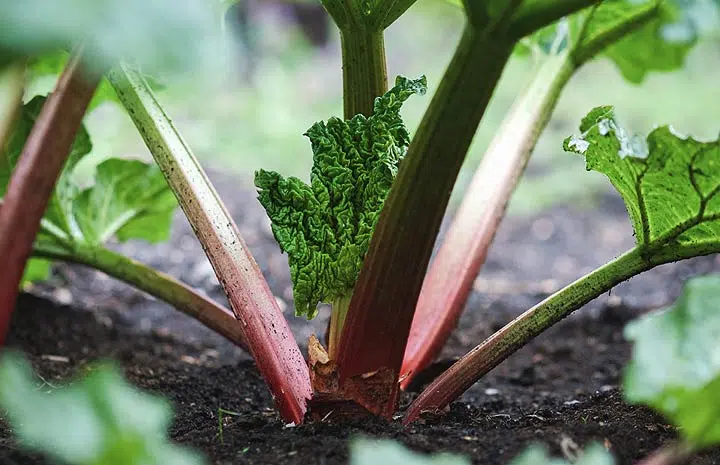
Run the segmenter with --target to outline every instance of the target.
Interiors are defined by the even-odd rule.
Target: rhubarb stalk
[[[378,394],[360,393],[355,400],[373,412],[388,417],[394,413],[398,388],[397,381],[416,301],[435,238],[456,177],[476,129],[512,49],[513,41],[506,41],[489,34],[481,34],[467,27],[452,61],[409,148],[377,224],[364,265],[355,288],[343,332],[338,364],[341,383],[354,379],[358,386],[367,385],[374,374],[383,370],[388,381]]]
[[[548,58],[524,93],[517,101],[484,155],[443,242],[426,275],[415,312],[401,371],[402,387],[406,387],[416,375],[432,361],[442,348],[457,323],[499,224],[504,215],[509,199],[517,184],[541,132],[548,122],[562,89],[572,75],[575,68],[567,52]]]
[[[196,319],[243,349],[247,350],[243,328],[232,312],[209,298],[200,294],[192,288],[168,275],[153,269],[139,262],[105,248],[96,246],[90,246],[83,243],[74,243],[70,253],[59,247],[46,247],[36,244],[33,250],[33,257],[77,263],[91,267],[129,284],[171,305],[175,308]]]
[[[233,221],[201,166],[155,98],[148,84],[141,75],[126,65],[122,65],[110,73],[109,78],[121,102],[126,108],[171,187],[206,253],[230,302],[237,319],[242,323],[249,348],[273,395],[281,415],[286,421],[298,424],[302,422],[306,408],[306,402],[311,396],[310,379],[306,363],[273,294]]]
[[[10,180],[0,213],[0,256],[3,260],[3,271],[0,275],[0,346],[4,343],[17,296],[20,283],[42,217],[87,108],[99,81],[99,76],[86,72],[81,61],[81,53],[77,53],[71,59],[60,77],[55,89],[44,106],[29,136]]]
[[[664,249],[650,255],[638,246],[576,281],[554,294],[516,318],[469,352],[431,383],[409,407],[403,420],[406,425],[413,422],[424,412],[437,412],[456,399],[479,379],[535,337],[595,298],[609,291],[615,286],[633,276],[659,265],[698,256],[720,253],[720,242],[707,244],[685,245]]]
[[[19,109],[22,104],[22,99],[24,91],[25,79],[25,62],[19,62],[8,66],[2,73],[0,77],[0,149],[4,147]]]
[[[413,321],[402,367],[402,388],[407,387],[416,375],[438,355],[456,325],[472,289],[472,284],[483,263],[511,196],[518,183],[536,143],[550,119],[563,89],[577,70],[604,49],[645,24],[658,13],[658,5],[650,4],[621,22],[594,35],[592,40],[579,40],[568,49],[558,53],[556,49],[569,37],[557,36],[553,49],[522,96],[518,99],[481,161],[446,236],[425,278]],[[594,17],[591,13],[584,18],[583,30]]]

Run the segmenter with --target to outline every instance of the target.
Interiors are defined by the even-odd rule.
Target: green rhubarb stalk
[[[108,77],[168,182],[206,253],[231,304],[232,309],[243,326],[247,344],[274,397],[281,415],[286,421],[298,424],[303,421],[307,401],[311,394],[309,374],[306,363],[273,294],[233,221],[201,166],[156,99],[143,76],[125,64],[110,72]]]
[[[337,356],[338,350],[340,343],[340,338],[349,307],[351,296],[351,294],[333,299],[332,304],[332,311],[328,339],[328,353],[331,360],[334,360]]]
[[[592,5],[600,4],[602,0],[534,0],[532,1],[524,1],[521,7],[515,12],[510,29],[513,36],[519,38],[526,36],[563,17],[569,15]]]
[[[158,271],[132,259],[103,247],[82,243],[74,243],[68,246],[67,250],[60,247],[49,247],[41,242],[36,244],[33,250],[33,257],[54,260],[58,260],[85,265],[101,271],[113,277],[131,285],[171,305],[175,308],[196,319],[243,349],[247,350],[242,326],[231,311],[200,294],[192,288],[164,273]]]
[[[516,318],[473,349],[432,382],[410,406],[405,415],[403,422],[408,424],[418,419],[421,413],[441,410],[456,399],[479,379],[534,338],[581,307],[629,278],[660,265],[698,256],[720,253],[720,243],[704,245],[700,247],[683,247],[648,258],[638,246],[576,281],[554,294]]]
[[[0,151],[4,148],[14,120],[21,105],[24,91],[25,81],[25,62],[19,62],[10,65],[3,70],[0,76]]]
[[[383,32],[364,28],[349,27],[341,29],[342,58],[343,68],[343,83],[344,117],[349,120],[359,113],[369,117],[372,113],[375,99],[387,92],[387,74]]]

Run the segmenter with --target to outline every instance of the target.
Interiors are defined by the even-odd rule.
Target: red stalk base
[[[47,100],[28,138],[9,183],[0,214],[0,256],[3,262],[3,271],[0,275],[0,346],[4,343],[17,298],[20,282],[42,217],[89,103],[99,82],[99,77],[85,74],[79,57],[75,56],[68,64],[60,78],[54,91]]]

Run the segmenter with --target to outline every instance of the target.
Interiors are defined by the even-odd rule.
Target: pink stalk
[[[20,283],[41,220],[89,103],[99,82],[99,76],[86,73],[82,66],[80,54],[76,54],[69,62],[60,78],[54,91],[47,100],[29,136],[10,180],[0,213],[0,253],[3,269],[0,275],[0,346],[4,343],[16,301]]]
[[[307,365],[274,296],[232,219],[204,171],[156,99],[144,77],[123,64],[109,75],[110,80],[175,194],[194,231],[201,243],[230,302],[237,319],[242,323],[245,339],[261,373],[269,386],[281,415],[286,421],[298,424],[303,421],[307,401],[311,396],[310,378]]]
[[[562,89],[575,69],[567,53],[548,58],[534,78],[530,85],[517,101],[485,154],[465,194],[452,224],[425,278],[413,320],[401,370],[401,386],[405,389],[419,372],[431,363],[443,347],[457,323],[472,289],[473,283],[487,255],[488,250],[506,210],[508,202],[515,189],[538,139],[550,118]]]

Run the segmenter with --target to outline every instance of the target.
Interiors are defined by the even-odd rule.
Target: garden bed
[[[570,454],[594,440],[611,449],[620,463],[632,463],[675,436],[674,428],[647,409],[624,404],[618,389],[622,369],[629,356],[630,345],[621,337],[625,323],[640,314],[673,301],[686,277],[720,270],[720,258],[712,256],[660,267],[619,286],[611,294],[599,298],[534,341],[482,379],[445,415],[427,418],[404,429],[398,421],[364,420],[340,425],[331,421],[286,428],[273,409],[270,395],[248,357],[194,321],[128,287],[80,267],[61,265],[50,283],[36,286],[20,299],[7,345],[27,352],[44,382],[54,385],[100,357],[118,360],[132,383],[168,397],[175,405],[176,419],[170,434],[176,441],[201,449],[217,464],[346,464],[348,438],[361,434],[395,438],[420,451],[453,451],[467,454],[478,464],[505,464],[533,441],[545,443],[556,455]],[[633,239],[622,202],[613,197],[602,197],[592,208],[557,206],[530,217],[509,217],[501,227],[466,312],[441,358],[446,360],[463,354],[512,318],[568,282],[632,247]],[[220,191],[288,317],[292,314],[291,289],[286,260],[273,240],[267,221],[251,190],[238,192],[236,179],[214,176]],[[134,242],[121,247],[124,251],[221,299],[223,294],[187,223],[179,215],[171,242],[156,247]],[[17,450],[7,428],[0,428],[0,464],[47,463]],[[291,317],[291,326],[304,349],[310,332],[324,333],[325,317],[311,323]],[[697,464],[720,462],[720,451],[711,451],[692,459]],[[218,408],[241,414],[224,420],[222,443],[219,438]],[[414,394],[409,393],[401,399],[405,406]]]

